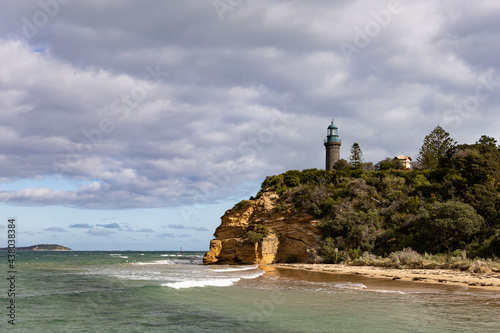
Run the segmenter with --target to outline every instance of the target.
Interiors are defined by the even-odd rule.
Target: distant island
[[[18,251],[73,251],[72,249],[67,247],[55,244],[37,244],[39,245],[34,245],[26,247],[16,247],[17,252]],[[7,248],[1,248],[2,251],[9,249]]]

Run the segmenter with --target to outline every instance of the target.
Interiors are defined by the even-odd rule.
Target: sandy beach
[[[500,291],[500,272],[494,271],[484,274],[475,274],[468,271],[464,271],[447,269],[398,269],[368,266],[351,266],[340,264],[307,264],[298,263],[294,264],[279,264],[269,265],[270,267],[290,269],[314,272],[318,272],[342,275],[354,275],[359,277],[380,279],[391,280],[395,282],[407,282],[429,284],[454,286],[489,290]]]

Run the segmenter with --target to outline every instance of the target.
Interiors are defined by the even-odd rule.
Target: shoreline
[[[492,272],[485,274],[474,274],[470,272],[450,269],[402,269],[388,268],[373,266],[352,266],[340,264],[313,264],[295,263],[291,264],[279,263],[264,266],[305,271],[309,272],[324,273],[339,275],[351,275],[371,279],[381,279],[419,284],[430,284],[438,286],[452,286],[479,289],[493,291],[500,291],[500,272]]]

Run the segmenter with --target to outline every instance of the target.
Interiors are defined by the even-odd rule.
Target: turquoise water
[[[312,273],[283,269],[274,269],[265,274],[258,266],[201,266],[202,252],[179,253],[172,252],[20,252],[16,262],[16,326],[7,324],[7,264],[1,266],[2,313],[1,332],[12,332],[500,332],[500,293],[454,287],[440,287],[425,285],[416,289],[414,284],[389,281],[370,280],[360,277]]]

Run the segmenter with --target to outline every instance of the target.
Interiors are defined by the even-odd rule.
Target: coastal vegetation
[[[405,171],[398,160],[387,158],[369,167],[363,167],[361,150],[358,144],[350,151],[356,154],[350,158],[351,164],[341,159],[333,171],[310,169],[301,171],[291,170],[279,175],[266,177],[256,198],[271,188],[279,194],[279,210],[300,213],[307,212],[321,221],[322,241],[318,252],[328,263],[340,260],[366,262],[370,258],[389,258],[391,263],[418,265],[435,263],[446,264],[446,260],[430,260],[431,257],[454,258],[460,256],[465,264],[472,268],[473,258],[497,259],[500,255],[500,150],[493,138],[483,135],[475,144],[458,144],[438,125],[425,139],[413,169]],[[417,258],[414,262],[403,259],[412,255]],[[262,235],[246,235],[251,237],[254,241]]]
[[[488,259],[474,258],[468,258],[466,250],[457,250],[451,253],[444,254],[442,253],[434,254],[424,253],[422,255],[410,248],[406,248],[402,250],[390,253],[387,257],[377,256],[371,253],[366,252],[353,261],[349,256],[340,259],[355,266],[372,266],[403,269],[416,269],[421,268],[430,269],[457,269],[461,271],[468,271],[474,274],[483,274],[493,272],[500,272],[500,261],[489,258]]]

